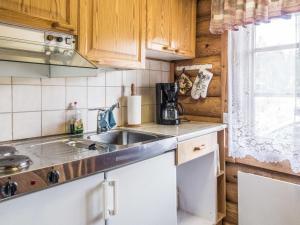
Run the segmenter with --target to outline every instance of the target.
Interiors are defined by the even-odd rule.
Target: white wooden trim
[[[184,66],[177,66],[176,69],[178,71],[180,71],[184,69],[187,70],[197,70],[201,71],[209,69],[212,69],[212,64],[203,64],[201,65]]]

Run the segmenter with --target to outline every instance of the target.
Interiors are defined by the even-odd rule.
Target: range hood
[[[0,24],[0,76],[10,76],[33,77],[59,77],[82,76],[97,76],[97,67],[92,63],[81,55],[75,50],[76,40],[73,35],[53,32],[46,32],[28,29],[2,24]]]

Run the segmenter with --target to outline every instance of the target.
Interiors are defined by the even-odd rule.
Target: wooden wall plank
[[[221,55],[222,47],[221,36],[201,36],[196,39],[196,57],[202,57],[216,55]]]
[[[227,182],[226,185],[226,199],[231,202],[237,204],[238,202],[238,188],[236,183]]]
[[[209,30],[210,21],[209,17],[208,20],[206,17],[205,19],[197,18],[196,27],[196,36],[198,37],[203,36],[207,36],[212,35]]]
[[[210,56],[197,58],[190,60],[185,60],[177,62],[176,61],[176,66],[186,66],[190,65],[207,64],[212,64],[212,69],[210,70],[214,75],[215,76],[220,76],[221,74],[222,69],[221,62],[221,56],[219,55],[213,55],[215,56]],[[196,73],[199,71],[190,71]],[[176,71],[177,74],[180,74],[180,72]]]
[[[228,79],[228,32],[225,32],[221,37],[221,48],[222,46],[221,53],[221,70],[222,75],[221,79],[222,91],[222,111],[227,113],[228,111],[228,87],[227,83]],[[223,115],[222,113],[222,117],[223,119]]]
[[[238,224],[238,208],[237,204],[231,202],[227,202],[226,205],[226,216],[225,221],[226,221],[233,224]]]
[[[182,105],[183,105],[184,109],[189,115],[200,116],[220,117],[221,117],[221,99],[218,97],[209,97],[205,99],[201,100],[194,100],[190,97],[183,96],[179,96],[179,100]]]
[[[211,14],[211,0],[199,0],[197,6],[197,17],[202,17],[209,18]]]
[[[221,123],[221,118],[215,117],[199,116],[198,114],[197,116],[191,115],[183,115],[182,118],[184,118],[190,121],[208,122],[217,123]]]

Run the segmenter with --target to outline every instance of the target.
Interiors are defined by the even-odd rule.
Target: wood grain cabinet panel
[[[145,25],[146,27],[145,12],[146,8],[144,0],[80,0],[80,16],[79,49],[81,53],[91,60],[102,66],[120,68],[145,68]]]
[[[159,58],[161,55],[163,60],[166,54],[173,59],[186,59],[195,57],[196,15],[196,0],[147,0],[147,56]]]
[[[172,31],[172,41],[175,46],[175,50],[176,54],[184,55],[193,58],[195,57],[196,30],[196,0],[173,0],[173,15],[172,24],[173,22]]]
[[[76,34],[77,32],[78,8],[78,0],[0,0],[0,21],[6,23],[18,25],[26,26],[34,28],[61,31],[69,33]]]
[[[171,27],[172,13],[171,0],[147,0],[147,48],[154,50],[165,51],[172,51],[171,40]]]

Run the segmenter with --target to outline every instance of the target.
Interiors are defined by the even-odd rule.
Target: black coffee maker
[[[183,109],[182,105],[178,102],[178,93],[179,89],[177,83],[157,83],[156,86],[156,114],[157,122],[158,124],[169,125],[176,125],[180,124],[180,120],[179,115],[183,113]]]

